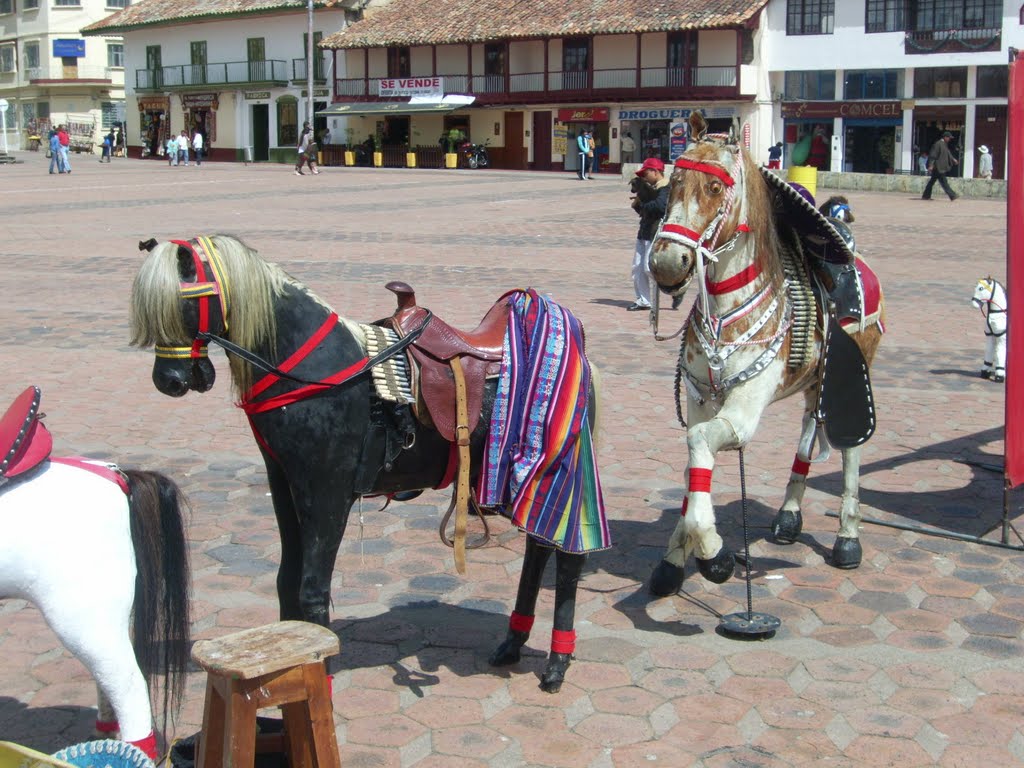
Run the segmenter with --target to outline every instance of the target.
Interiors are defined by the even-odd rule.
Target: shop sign
[[[679,122],[671,125],[669,134],[670,160],[673,162],[686,151],[688,140],[688,128],[687,123]]]
[[[553,154],[565,155],[567,153],[568,141],[568,128],[564,125],[557,125],[553,128],[552,151]]]
[[[162,112],[167,110],[169,106],[169,100],[166,98],[140,98],[137,103],[139,111],[145,112],[147,111],[158,112]]]
[[[329,96],[329,89],[324,88],[322,89],[314,89],[313,93],[314,97],[325,97]],[[308,96],[308,90],[304,89],[301,92],[301,97],[304,98]]]
[[[261,91],[257,92],[244,92],[244,98],[247,100],[256,100],[269,99],[272,94],[268,91]]]
[[[443,96],[443,77],[436,76],[434,77],[397,78],[385,78],[378,81],[379,97],[416,96]]]
[[[194,94],[181,94],[180,98],[183,109],[191,110],[218,109],[219,105],[219,95],[216,93],[196,93]]]
[[[797,118],[824,119],[840,117],[865,119],[874,118],[894,118],[902,116],[903,109],[901,101],[849,101],[845,102],[788,102],[782,104],[782,118]]]
[[[610,109],[594,107],[592,108],[566,109],[560,109],[558,112],[558,120],[563,123],[574,122],[609,122]]]
[[[662,109],[642,109],[620,110],[618,117],[620,121],[651,120],[687,120],[693,110],[686,108],[664,108]]]
[[[81,39],[55,39],[53,42],[53,57],[67,57],[80,58],[85,57],[85,41]]]

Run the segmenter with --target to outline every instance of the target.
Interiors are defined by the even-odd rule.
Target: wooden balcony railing
[[[999,50],[1001,46],[1001,28],[996,28],[976,29],[933,30],[925,31],[907,31],[905,38],[905,53],[909,55],[914,54],[985,52]]]
[[[508,75],[484,75],[442,74],[445,92],[473,95],[483,104],[520,100],[527,96],[536,101],[597,98],[604,95],[627,96],[661,95],[666,89],[679,96],[693,95],[736,94],[738,90],[738,69],[735,65],[681,68],[643,68],[599,69],[592,72],[560,71],[520,73]],[[380,78],[336,78],[335,83],[335,98],[339,100],[371,100],[378,97]]]

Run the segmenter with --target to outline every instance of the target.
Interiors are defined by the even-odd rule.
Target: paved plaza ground
[[[678,515],[687,456],[673,401],[677,342],[654,342],[644,313],[625,312],[632,296],[629,268],[637,224],[623,179],[607,175],[582,183],[573,174],[325,168],[320,176],[297,177],[284,166],[225,164],[172,168],[157,161],[73,157],[73,174],[49,176],[43,154],[23,153],[19,165],[0,167],[1,402],[8,403],[28,384],[39,384],[57,455],[82,454],[169,473],[188,492],[196,638],[209,638],[276,620],[277,533],[258,450],[232,397],[223,353],[212,353],[220,375],[213,391],[176,400],[160,395],[151,384],[152,352],[128,347],[128,296],[139,263],[138,240],[235,233],[312,288],[342,315],[369,322],[392,313],[395,299],[383,283],[400,278],[415,286],[420,302],[456,325],[470,327],[504,289],[532,286],[573,309],[586,325],[589,356],[604,374],[600,467],[615,548],[589,558],[578,598],[576,659],[559,695],[537,689],[549,640],[552,594],[545,590],[527,655],[518,666],[493,671],[486,659],[504,633],[523,553],[523,537],[501,520],[491,545],[469,553],[469,573],[460,578],[435,529],[449,497],[436,491],[384,510],[368,499],[350,525],[334,570],[332,619],[343,648],[333,695],[342,762],[347,768],[558,766],[1003,766],[1024,764],[1024,553],[864,523],[864,563],[857,571],[836,571],[826,563],[837,529],[840,460],[812,468],[800,541],[788,548],[768,542],[768,523],[781,500],[798,436],[801,402],[787,401],[771,408],[744,457],[752,540],[754,608],[782,618],[780,631],[768,641],[741,642],[716,632],[720,615],[746,608],[742,579],[716,587],[692,572],[679,596],[653,600],[645,585]],[[863,454],[861,499],[865,517],[999,540],[1003,475],[975,465],[1002,462],[1004,387],[977,377],[984,347],[982,319],[968,301],[978,276],[1005,277],[1005,201],[921,201],[904,194],[850,193],[859,246],[882,279],[889,304],[888,330],[872,373],[879,427]],[[19,600],[0,600],[0,737],[50,752],[91,737],[96,692],[86,670],[60,646],[35,609]],[[742,546],[738,455],[721,455],[713,483],[721,531],[730,544]],[[201,724],[204,677],[193,669],[172,738],[194,734]],[[1020,530],[1021,496],[1013,492],[1010,518]],[[663,327],[681,324],[686,309],[664,313]]]

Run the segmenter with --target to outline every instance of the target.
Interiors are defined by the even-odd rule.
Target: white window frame
[[[29,70],[35,68],[41,67],[40,50],[40,43],[37,41],[25,41],[23,44],[23,61],[25,70]],[[29,52],[33,50],[35,53],[35,58],[34,62],[29,60]]]
[[[111,68],[124,68],[124,43],[119,43],[107,42],[107,66]],[[115,48],[121,49],[117,52],[117,56],[112,55]],[[115,63],[115,58],[120,60],[120,63]]]
[[[11,44],[0,45],[0,73],[8,74],[17,72],[17,59],[15,46]]]

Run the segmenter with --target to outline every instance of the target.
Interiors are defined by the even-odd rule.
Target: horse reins
[[[312,352],[339,322],[339,316],[332,311],[318,330],[294,353],[278,367],[210,330],[210,299],[215,296],[219,299],[223,332],[228,331],[229,278],[217,248],[209,237],[197,237],[194,241],[171,240],[190,251],[196,271],[196,283],[181,282],[179,290],[182,299],[196,299],[198,303],[198,330],[191,346],[156,346],[156,357],[164,359],[196,359],[208,357],[208,344],[212,342],[267,374],[243,396],[240,406],[247,414],[263,412],[296,402],[324,390],[338,387],[366,373],[375,366],[395,356],[414,342],[422,333],[434,315],[428,311],[421,325],[371,358],[365,356],[351,365],[321,380],[308,380],[288,373]],[[300,389],[260,401],[254,399],[281,378],[304,386]],[[207,280],[207,263],[213,279]]]

